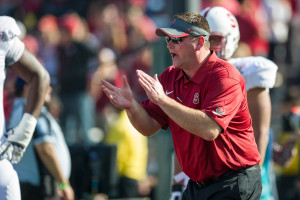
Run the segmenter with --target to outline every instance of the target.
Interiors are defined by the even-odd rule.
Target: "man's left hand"
[[[138,80],[141,86],[142,86],[146,93],[148,97],[153,103],[158,104],[161,102],[162,98],[168,97],[165,94],[162,86],[158,79],[157,74],[154,75],[154,77],[149,76],[149,75],[144,72],[140,70],[137,70]]]

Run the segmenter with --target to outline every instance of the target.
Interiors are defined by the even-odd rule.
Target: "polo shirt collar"
[[[215,62],[219,59],[215,53],[215,51],[211,50],[211,55],[209,57],[198,70],[196,73],[189,81],[196,82],[194,83],[200,84],[205,76],[202,76],[205,74],[212,68]],[[184,78],[186,77],[184,72],[181,68],[180,73],[176,79],[176,81],[177,81],[182,78]]]

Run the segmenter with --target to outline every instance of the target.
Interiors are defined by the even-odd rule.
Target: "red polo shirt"
[[[202,181],[213,177],[217,177],[229,170],[238,170],[248,166],[252,166],[260,162],[260,157],[255,140],[251,123],[251,119],[247,103],[247,93],[244,80],[242,76],[234,66],[220,59],[213,53],[207,61],[203,64],[195,75],[189,81],[185,76],[183,70],[172,66],[168,68],[160,75],[159,79],[167,95],[182,104],[188,107],[201,110],[217,122],[224,130],[214,141],[207,141],[184,130],[168,117],[159,107],[148,100],[144,101],[141,105],[145,108],[147,112],[161,124],[164,129],[170,128],[172,133],[175,150],[180,164],[184,172],[194,181]]]

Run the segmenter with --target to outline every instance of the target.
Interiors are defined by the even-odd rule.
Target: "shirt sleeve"
[[[5,63],[6,66],[9,66],[13,64],[19,60],[23,53],[25,48],[23,42],[17,37],[22,34],[14,18],[7,16],[0,16],[0,42],[6,50]]]
[[[242,88],[238,80],[228,77],[227,78],[215,79],[209,83],[210,87],[209,91],[206,94],[201,110],[211,117],[213,119],[225,130],[236,114],[241,106],[241,103],[245,97],[243,93]]]
[[[38,145],[42,143],[47,142],[54,143],[54,139],[51,133],[51,130],[49,126],[50,126],[49,121],[44,117],[39,117],[38,120],[34,135],[34,139],[33,142],[34,146]]]
[[[17,62],[23,54],[24,50],[25,50],[25,46],[23,42],[17,37],[16,37],[9,41],[8,40],[9,50],[6,55],[5,61],[5,65],[8,66],[9,66]]]
[[[278,66],[273,62],[265,58],[261,57],[246,57],[248,58],[243,58],[231,59],[230,62],[231,63],[239,70],[243,77],[246,85],[247,91],[256,87],[265,88],[268,90],[273,87],[275,83]]]
[[[142,102],[141,105],[151,117],[153,117],[159,124],[160,122],[161,127],[166,130],[168,127],[169,126],[168,117],[162,110],[160,107],[153,103],[149,100],[146,100]]]

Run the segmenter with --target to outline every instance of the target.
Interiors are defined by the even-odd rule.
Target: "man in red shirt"
[[[158,79],[156,73],[153,78],[142,71],[136,70],[140,85],[143,87],[149,99],[140,104],[135,101],[125,76],[122,78],[123,88],[118,88],[103,80],[103,90],[114,105],[121,109],[125,109],[134,127],[145,136],[150,136],[154,134],[161,128],[165,129],[170,127],[172,133],[175,151],[181,168],[190,178],[187,188],[184,193],[183,199],[259,199],[262,190],[259,165],[260,157],[254,137],[250,114],[248,109],[246,89],[243,77],[234,66],[218,58],[214,52],[209,50],[210,45],[208,41],[210,30],[206,19],[198,13],[186,12],[173,17],[170,28],[161,28],[156,30],[157,36],[165,36],[168,48],[173,60],[173,65],[165,70]]]

